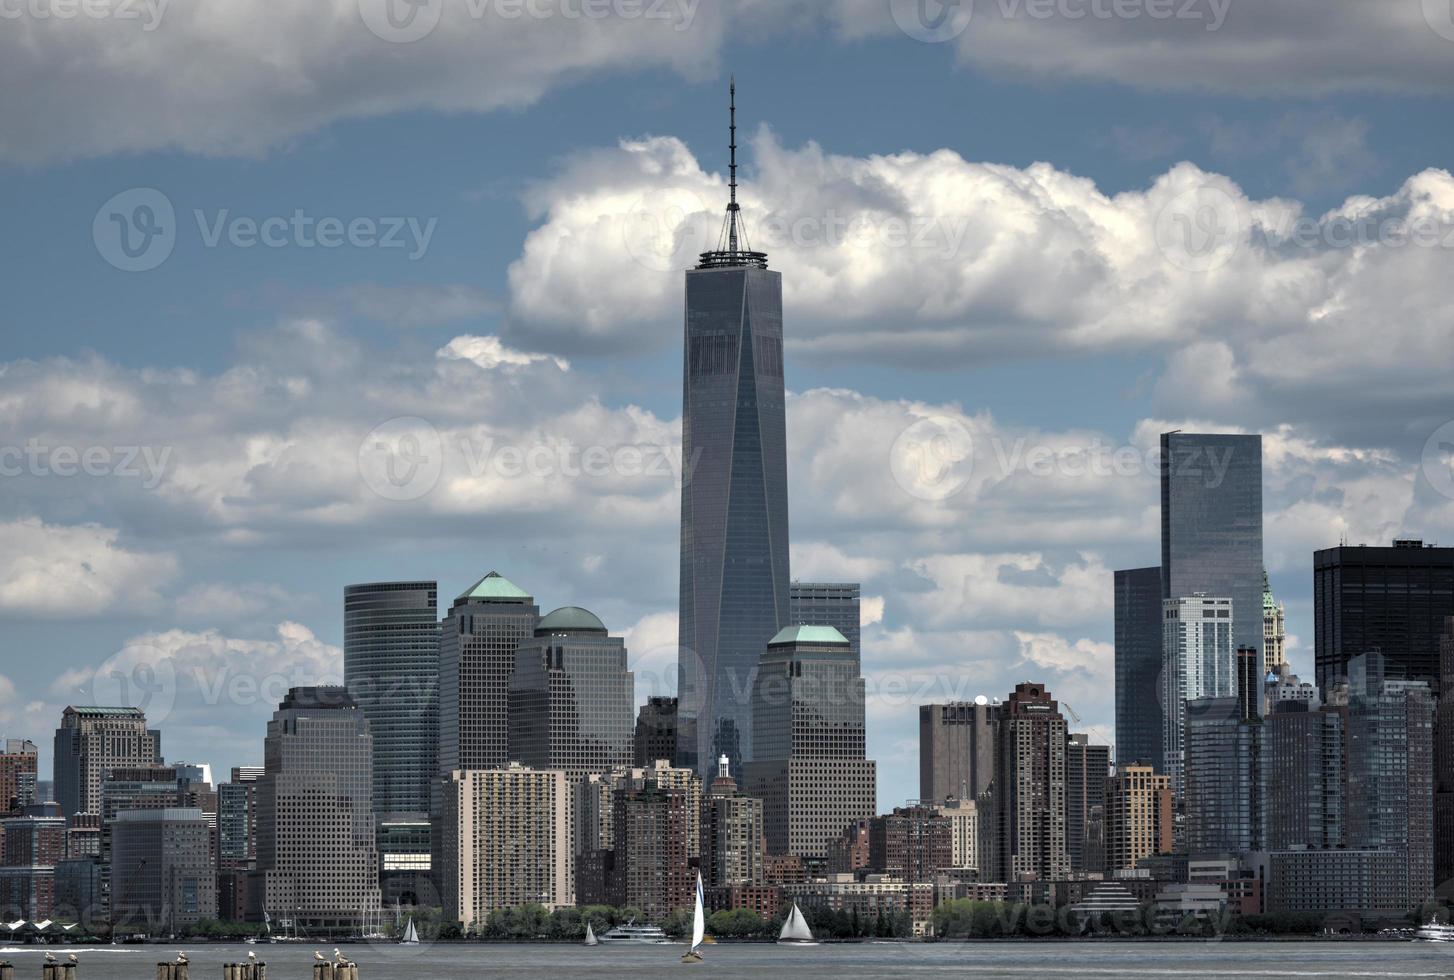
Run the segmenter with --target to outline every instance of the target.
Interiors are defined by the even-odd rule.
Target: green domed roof
[[[769,642],[769,646],[794,643],[809,644],[841,644],[846,646],[850,643],[836,628],[829,626],[796,625],[787,627],[778,632]]]
[[[463,593],[458,596],[456,600],[477,599],[530,599],[529,594],[495,571],[491,571]]]
[[[536,635],[566,632],[597,632],[603,634],[607,633],[607,629],[602,621],[593,613],[583,608],[575,606],[565,606],[557,609],[542,617],[536,627]]]

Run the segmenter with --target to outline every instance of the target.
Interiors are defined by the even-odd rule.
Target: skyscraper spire
[[[737,199],[737,193],[735,75],[729,81],[729,201],[717,250],[701,253],[698,268],[715,268],[741,266],[767,268],[767,253],[752,251],[747,240],[746,227],[740,216],[741,209]]]

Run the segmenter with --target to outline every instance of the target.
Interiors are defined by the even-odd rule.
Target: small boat
[[[703,896],[703,886],[700,872],[698,872],[696,884],[692,939],[689,950],[681,956],[681,962],[685,964],[699,963],[703,961],[703,955],[699,952],[705,937],[705,920]]]
[[[594,933],[591,923],[588,921],[583,945],[590,947],[598,946],[599,942]]]
[[[418,933],[411,917],[408,921],[406,930],[403,938],[400,942],[400,945],[411,946],[415,946],[420,944]]]
[[[813,936],[809,927],[795,901],[791,910],[781,929],[777,943],[781,945],[810,946],[818,945]]]
[[[661,945],[670,943],[661,927],[650,925],[636,925],[633,921],[613,928],[599,937],[599,943],[607,945],[638,944]]]
[[[1434,921],[1430,921],[1419,928],[1414,935],[1414,939],[1430,942],[1454,942],[1454,925]]]

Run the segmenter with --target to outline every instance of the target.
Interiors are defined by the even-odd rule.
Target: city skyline
[[[350,583],[435,580],[448,598],[496,567],[550,608],[574,603],[595,611],[627,645],[640,701],[669,692],[677,655],[682,276],[715,241],[728,179],[721,106],[731,73],[738,79],[740,194],[751,240],[783,275],[786,458],[792,575],[805,582],[860,582],[869,748],[884,803],[916,796],[916,705],[1003,696],[1021,680],[1039,680],[1102,741],[1114,734],[1111,570],[1146,567],[1157,553],[1155,452],[1162,432],[1262,433],[1266,566],[1286,616],[1292,670],[1313,679],[1313,552],[1408,537],[1447,543],[1454,510],[1441,356],[1451,326],[1438,292],[1447,252],[1384,241],[1357,217],[1375,211],[1448,225],[1447,40],[1419,15],[1329,5],[1310,59],[1269,65],[1249,37],[1290,37],[1260,9],[1237,10],[1215,33],[1180,23],[1027,24],[1030,49],[996,48],[1013,26],[989,16],[940,44],[906,35],[886,8],[804,13],[801,24],[723,3],[683,29],[625,34],[565,75],[547,57],[516,87],[476,47],[495,35],[452,20],[411,43],[380,37],[357,15],[309,53],[312,109],[278,106],[247,68],[215,88],[180,92],[174,120],[139,98],[123,113],[91,112],[138,83],[128,68],[69,46],[129,25],[34,23],[36,49],[1,48],[31,90],[54,93],[43,114],[0,107],[5,201],[25,232],[3,236],[10,281],[0,438],[0,735],[35,741],[46,774],[60,709],[144,699],[152,722],[216,772],[261,762],[256,735],[290,686],[345,679],[339,590]],[[175,241],[152,269],[130,268],[112,217],[167,203]],[[177,7],[141,44],[180,36],[187,57],[237,65],[269,29],[194,41],[196,24]],[[1174,240],[1185,198],[1232,208],[1234,240],[1204,256]],[[369,220],[405,247],[307,245],[322,218]],[[1072,56],[1163,29],[1178,66]],[[589,24],[521,23],[542,50],[578,50]],[[319,36],[301,6],[281,6],[283,44]],[[245,224],[285,218],[286,245],[249,244]],[[1343,71],[1338,39],[1358,39],[1358,70]],[[1367,323],[1388,325],[1371,350]]]

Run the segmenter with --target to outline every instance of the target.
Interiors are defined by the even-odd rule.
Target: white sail
[[[697,878],[691,950],[694,950],[702,944],[705,934],[705,924],[702,877],[699,871]]]
[[[800,942],[813,942],[813,936],[804,917],[795,902],[788,917],[785,921],[780,932],[779,941]]]
[[[417,944],[419,941],[419,937],[412,919],[409,919],[405,935],[403,940],[405,944]]]
[[[588,921],[584,943],[587,946],[594,946],[598,944],[598,941],[593,931],[592,924]]]

